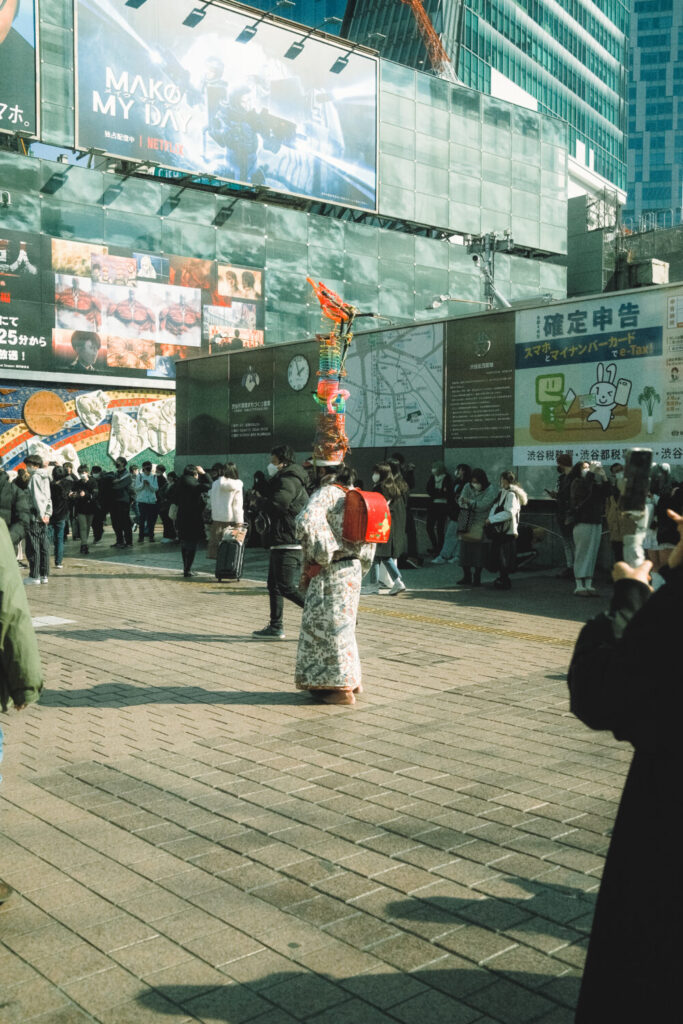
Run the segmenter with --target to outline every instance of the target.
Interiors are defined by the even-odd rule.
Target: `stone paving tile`
[[[13,977],[8,1022],[39,1019],[46,1024],[160,1024],[161,1020],[287,1024],[303,1018],[325,1024],[446,1021],[564,1024],[571,1019],[594,899],[630,752],[607,736],[589,733],[568,714],[564,672],[581,613],[559,582],[538,575],[518,577],[514,607],[484,586],[479,594],[440,589],[431,568],[412,573],[410,598],[396,607],[376,598],[363,599],[358,634],[368,692],[353,710],[315,706],[291,687],[296,644],[254,645],[249,634],[267,602],[263,585],[246,579],[228,592],[206,576],[187,584],[178,578],[177,553],[149,547],[127,559],[68,560],[63,578],[28,599],[47,614],[68,611],[74,623],[38,634],[49,684],[42,703],[21,716],[7,717],[0,848],[3,877],[19,891],[0,911],[0,977]],[[267,558],[250,549],[247,575],[263,581]],[[501,660],[516,665],[515,684],[499,675]],[[288,608],[288,631],[296,638],[298,612]],[[224,671],[228,643],[231,673]]]

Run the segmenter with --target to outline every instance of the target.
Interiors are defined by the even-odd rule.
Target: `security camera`
[[[11,194],[9,191],[3,190],[0,193],[0,207],[5,208],[11,206]]]
[[[477,253],[472,255],[472,260],[475,264],[475,265],[479,263],[480,257]]]

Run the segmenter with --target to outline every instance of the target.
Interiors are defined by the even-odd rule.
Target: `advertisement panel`
[[[446,446],[451,447],[472,447],[511,446],[513,442],[514,415],[515,320],[513,312],[452,320],[448,325],[446,353]]]
[[[208,4],[190,26],[186,22],[190,8],[184,0],[152,0],[134,7],[109,0],[76,0],[76,146],[86,150],[93,147],[123,159],[150,161],[166,167],[369,210],[376,209],[377,60],[315,37],[309,32],[277,25],[237,9]]]
[[[623,461],[625,451],[634,446],[653,448],[655,460],[683,464],[683,287],[643,289],[516,313],[515,443],[514,458],[515,465],[554,463],[557,452],[570,452],[574,460]]]
[[[22,132],[37,137],[38,128],[37,9],[37,0],[23,0],[20,6],[19,0],[0,0],[0,132]]]
[[[109,386],[116,377],[122,385],[136,377],[174,381],[177,361],[217,350],[253,349],[264,345],[263,271],[177,255],[154,255],[0,228],[0,370],[80,375],[82,381],[98,377]]]

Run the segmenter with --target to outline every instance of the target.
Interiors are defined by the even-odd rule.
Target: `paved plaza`
[[[517,575],[509,593],[455,587],[456,567],[430,567],[406,573],[406,595],[362,597],[357,627],[366,689],[355,708],[316,705],[292,684],[300,611],[287,604],[285,642],[253,641],[250,631],[267,623],[266,554],[249,549],[243,582],[219,585],[208,573],[184,581],[177,548],[159,544],[112,552],[107,536],[90,559],[66,556],[64,570],[28,592],[46,670],[46,691],[40,704],[2,716],[6,748],[0,799],[0,874],[17,892],[0,910],[0,1020],[5,1024],[163,1024],[295,1024],[486,1024],[570,1024],[599,878],[631,749],[606,734],[591,733],[568,713],[566,668],[580,624],[606,603],[579,599],[551,571]]]

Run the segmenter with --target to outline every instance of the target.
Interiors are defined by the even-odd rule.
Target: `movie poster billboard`
[[[448,323],[446,353],[446,394],[445,407],[447,447],[484,447],[511,446],[513,442],[514,418],[515,329],[514,314],[507,312],[454,320]]]
[[[515,444],[514,461],[515,465],[554,464],[557,452],[569,452],[574,460],[623,461],[626,450],[634,446],[653,448],[655,461],[683,464],[683,286],[669,288],[644,289],[517,312],[516,318]]]
[[[183,23],[191,9],[185,0],[151,0],[134,7],[110,0],[76,0],[76,146],[82,149],[96,148],[123,159],[149,161],[166,167],[368,210],[376,210],[377,118],[377,59],[303,32],[223,5],[206,5],[193,26]]]
[[[37,0],[0,0],[0,132],[22,132],[35,137],[38,133],[37,8]]]
[[[0,369],[22,371],[43,370],[51,366],[51,328],[49,312],[45,311],[41,299],[42,240],[40,235],[28,232],[11,231],[0,226]]]

